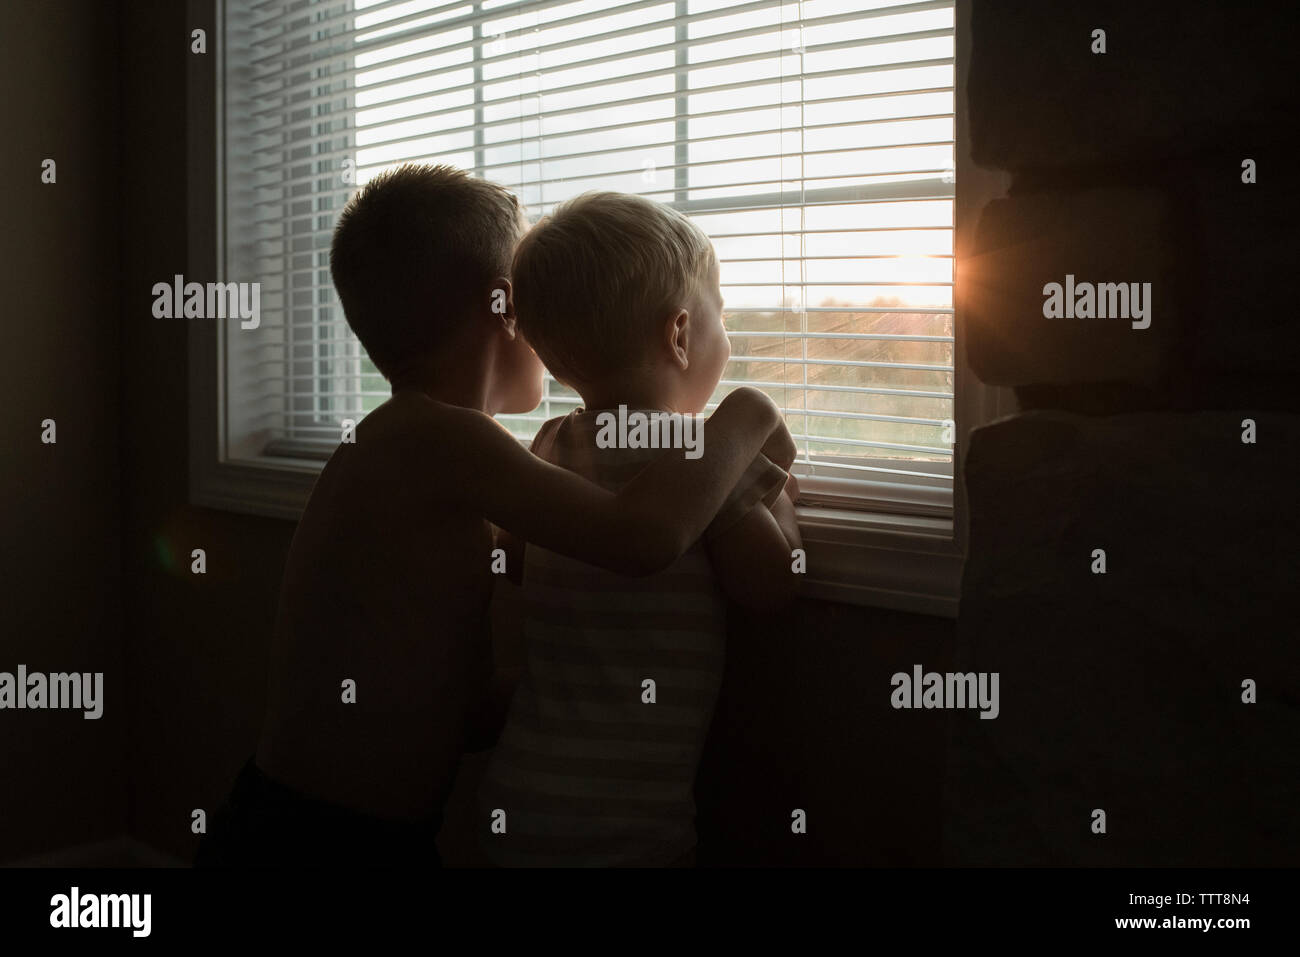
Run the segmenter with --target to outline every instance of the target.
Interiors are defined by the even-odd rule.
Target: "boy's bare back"
[[[385,817],[419,819],[437,812],[451,786],[464,743],[467,716],[492,670],[486,610],[491,591],[492,528],[482,516],[464,509],[442,484],[444,475],[410,462],[404,437],[417,430],[432,448],[456,447],[437,432],[454,414],[401,394],[367,415],[357,430],[355,444],[341,444],[320,477],[294,538],[286,569],[272,648],[270,703],[256,761],[273,777],[307,794]],[[344,703],[344,681],[355,681],[355,703]]]

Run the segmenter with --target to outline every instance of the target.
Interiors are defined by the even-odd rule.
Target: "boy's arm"
[[[785,537],[790,550],[802,548],[802,541],[798,525],[795,505],[799,496],[797,481],[793,475],[789,475],[782,493],[771,506],[771,511]]]
[[[796,450],[776,406],[766,395],[749,387],[732,392],[703,426],[703,455],[690,460],[678,450],[668,450],[615,494],[534,456],[493,419],[479,412],[451,407],[457,441],[454,449],[432,448],[417,439],[410,442],[409,454],[428,457],[425,466],[433,473],[442,472],[458,499],[493,523],[538,546],[625,574],[642,575],[661,571],[683,554],[702,534],[743,472],[761,450],[776,463],[792,461]]]
[[[728,598],[745,608],[756,611],[774,611],[789,603],[797,592],[800,576],[792,571],[793,550],[802,547],[791,494],[789,482],[770,505],[759,501],[742,518],[708,542],[711,563]]]
[[[493,526],[493,530],[496,546],[504,551],[506,560],[506,577],[516,586],[522,584],[522,577],[525,543],[523,539],[500,527]],[[560,420],[550,420],[542,426],[530,445],[530,451],[536,455],[544,451]]]

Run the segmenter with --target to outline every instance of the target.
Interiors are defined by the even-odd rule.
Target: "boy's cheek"
[[[718,344],[709,367],[709,377],[711,381],[705,383],[710,393],[716,388],[718,382],[723,376],[731,356],[731,348],[729,338],[723,335]]]
[[[543,384],[545,371],[545,367],[539,357],[529,347],[528,352],[528,358],[529,378],[535,389],[537,400],[539,403],[543,390]]]
[[[536,374],[534,378],[533,385],[527,398],[527,408],[520,410],[523,412],[529,412],[535,409],[540,405],[543,394],[543,371],[539,362]]]
[[[523,362],[523,368],[517,379],[519,386],[519,409],[513,411],[520,413],[530,412],[537,408],[541,401],[543,393],[544,366],[530,348]]]
[[[533,411],[540,403],[543,392],[543,379],[544,367],[530,347],[518,341],[514,347],[504,353],[496,371],[493,392],[496,398],[494,413],[521,414]]]

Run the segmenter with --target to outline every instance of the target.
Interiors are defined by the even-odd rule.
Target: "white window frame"
[[[952,491],[883,482],[870,483],[872,495],[863,509],[860,484],[854,491],[855,508],[836,507],[832,483],[816,482],[819,504],[800,504],[796,510],[808,555],[808,571],[802,593],[808,597],[950,618],[957,617],[966,538],[965,493],[961,478],[966,438],[972,429],[1016,410],[1010,390],[984,386],[973,376],[966,361],[959,274],[954,276],[954,418],[958,424],[954,455]],[[297,521],[323,463],[307,458],[263,455],[254,461],[231,461],[224,455],[232,437],[227,434],[225,346],[228,324],[197,321],[188,324],[190,387],[190,501],[199,506]],[[188,57],[189,276],[223,278],[225,207],[222,0],[187,0],[190,23],[207,28],[210,53]],[[957,274],[965,237],[984,203],[1005,193],[1006,177],[974,166],[967,151],[965,91],[969,59],[970,0],[955,0],[955,108],[956,194],[954,198],[954,269]],[[896,467],[899,461],[881,459],[880,465]]]

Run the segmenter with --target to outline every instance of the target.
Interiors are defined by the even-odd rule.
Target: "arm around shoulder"
[[[690,460],[676,450],[667,450],[616,495],[568,471],[536,458],[491,417],[473,410],[441,407],[450,425],[438,450],[428,449],[451,494],[495,524],[539,546],[625,574],[652,574],[670,565],[700,537],[751,460],[763,449],[778,457],[794,447],[773,402],[755,389],[742,389],[727,398],[705,425],[704,455]]]

